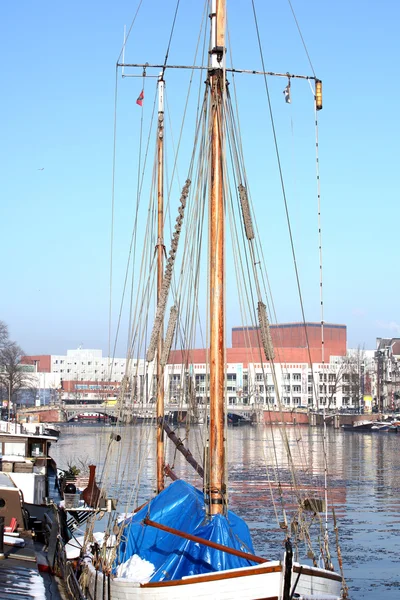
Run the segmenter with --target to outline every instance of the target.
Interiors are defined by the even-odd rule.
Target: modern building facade
[[[346,335],[346,325],[324,324],[323,332],[319,323],[290,323],[271,326],[271,332],[275,353],[274,365],[265,360],[259,348],[259,330],[255,328],[235,327],[232,331],[232,347],[226,349],[227,365],[226,395],[228,407],[274,407],[281,403],[286,409],[305,408],[358,408],[362,402],[361,378],[361,368],[347,358]],[[155,402],[156,384],[153,365],[147,365],[143,359],[132,360],[127,370],[127,359],[103,357],[101,350],[80,348],[67,351],[66,355],[24,356],[24,363],[34,365],[37,372],[53,374],[60,380],[59,398],[65,402],[98,403],[116,400],[124,377],[128,377],[129,389],[133,404],[151,404]],[[165,403],[173,405],[183,405],[189,402],[203,405],[209,402],[207,349],[193,349],[185,352],[172,350],[165,371]]]
[[[400,338],[377,338],[376,343],[376,350],[374,354],[374,360],[375,364],[374,373],[374,386],[377,406],[382,410],[400,410]]]

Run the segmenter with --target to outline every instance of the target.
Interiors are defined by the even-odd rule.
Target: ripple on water
[[[350,600],[400,600],[399,560],[400,554],[400,436],[365,434],[327,430],[328,466],[332,491],[330,497],[334,502],[339,524],[339,533],[346,579],[350,589]],[[295,499],[291,489],[291,475],[279,429],[274,429],[273,440],[269,428],[245,426],[228,430],[228,466],[230,497],[230,507],[246,520],[252,532],[255,551],[267,557],[275,557],[283,552],[283,533],[276,522],[272,498],[279,507],[278,486],[273,476],[273,454],[277,456],[282,467],[280,484],[289,494],[288,511],[294,510]],[[101,471],[104,452],[107,446],[111,428],[98,426],[72,427],[62,427],[60,441],[52,447],[51,453],[61,468],[66,468],[69,462],[76,463],[75,457],[89,457]],[[323,487],[324,461],[320,430],[316,428],[287,428],[289,442],[294,461],[298,470],[299,486],[307,491]],[[140,438],[147,440],[140,476],[145,484],[143,499],[154,489],[154,434],[139,426],[123,428],[121,443],[125,454],[131,462],[126,479],[128,497],[137,474],[136,466]],[[179,455],[175,456],[175,449],[168,449],[167,458],[177,474],[200,486],[200,481]],[[194,427],[190,434],[190,447],[196,458],[202,460],[202,437],[198,429]],[[271,479],[272,494],[267,478],[267,471]],[[187,433],[180,429],[179,434],[183,439]],[[330,539],[334,546],[334,534]]]

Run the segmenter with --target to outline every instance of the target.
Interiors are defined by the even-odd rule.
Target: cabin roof
[[[0,472],[0,488],[16,488],[15,484],[7,474],[3,472]]]
[[[33,440],[42,441],[47,441],[51,442],[54,441],[58,442],[58,438],[54,436],[43,435],[33,434],[28,434],[12,433],[0,432],[0,442],[15,441]]]

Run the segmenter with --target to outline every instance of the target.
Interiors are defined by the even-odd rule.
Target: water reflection
[[[330,483],[329,500],[334,503],[339,520],[339,533],[347,580],[352,600],[364,599],[375,600],[382,594],[386,600],[400,599],[400,573],[399,564],[400,540],[400,435],[388,433],[358,433],[330,430],[326,431],[327,463]],[[245,426],[229,429],[227,465],[230,507],[245,518],[252,532],[256,553],[274,557],[282,550],[283,533],[277,522],[274,503],[280,520],[279,505],[279,487],[288,492],[289,500],[286,506],[290,518],[296,507],[293,476],[282,436],[279,429]],[[155,490],[155,448],[153,430],[147,425],[121,428],[122,459],[111,451],[111,460],[107,472],[120,501],[119,508],[124,511],[132,502],[141,503]],[[303,427],[287,428],[288,443],[296,473],[298,487],[309,494],[317,490],[323,494],[325,462],[321,437],[322,429]],[[104,426],[65,425],[62,430],[59,442],[52,447],[52,455],[62,469],[80,459],[98,464],[98,473],[102,473],[104,456],[109,443],[111,428]],[[200,487],[201,480],[170,443],[167,448],[167,461],[177,475]],[[181,428],[177,433],[189,446],[196,459],[202,462],[204,439],[200,428],[194,427],[188,432]],[[140,494],[132,496],[132,490],[139,479],[142,484]],[[278,477],[274,467],[276,457],[281,467]]]

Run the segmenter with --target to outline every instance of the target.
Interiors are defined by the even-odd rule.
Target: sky
[[[10,335],[28,354],[64,354],[69,347],[108,348],[111,196],[113,169],[115,66],[122,45],[124,24],[129,27],[140,1],[94,0],[58,2],[44,0],[3,0],[0,4],[0,52],[2,91],[0,98],[0,142],[1,274],[0,319],[8,324]],[[324,109],[319,114],[319,146],[322,217],[325,321],[347,325],[349,347],[374,348],[376,337],[400,336],[399,298],[400,294],[398,239],[400,220],[400,195],[394,177],[399,168],[398,66],[400,5],[394,0],[326,2],[291,0],[314,70],[324,83]],[[307,83],[292,83],[292,105],[285,105],[282,93],[286,79],[275,80],[270,83],[307,319],[320,321],[314,114]],[[254,202],[280,323],[301,320],[281,197],[279,187],[263,81],[249,78],[240,97],[243,113],[242,130]],[[113,329],[116,322],[134,214],[136,164],[141,112],[135,101],[141,90],[142,79],[119,78],[115,209],[113,285]],[[313,74],[286,0],[255,0],[266,68],[272,71]],[[164,62],[176,0],[143,0],[125,51],[127,62]],[[228,1],[228,23],[235,67],[261,69],[250,0]],[[191,63],[204,4],[198,0],[181,0],[169,57],[169,64]],[[185,95],[175,72],[167,82],[172,118],[182,116]],[[155,80],[146,81],[145,108],[150,116]],[[234,310],[227,314],[228,329],[238,324]],[[265,150],[260,149],[259,133],[265,140]],[[117,353],[124,354],[122,337]],[[189,152],[188,142],[183,140],[184,153]]]

